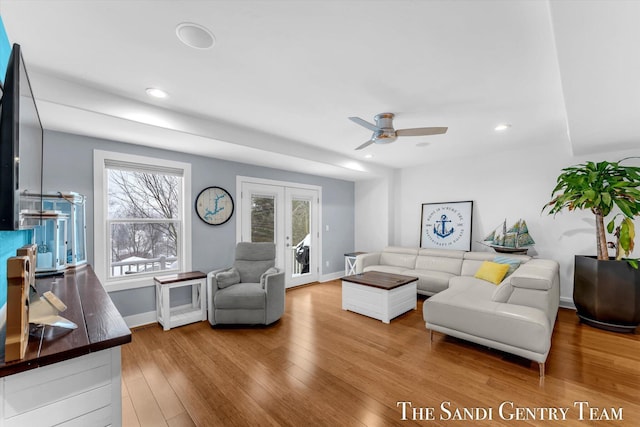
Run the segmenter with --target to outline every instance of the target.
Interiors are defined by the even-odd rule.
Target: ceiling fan
[[[375,125],[358,117],[349,117],[350,120],[374,132],[370,140],[359,146],[355,150],[363,149],[373,143],[380,144],[390,143],[396,140],[398,136],[419,136],[443,134],[447,132],[448,127],[430,127],[403,129],[394,130],[392,121],[394,117],[394,113],[380,113],[374,117],[376,123]]]

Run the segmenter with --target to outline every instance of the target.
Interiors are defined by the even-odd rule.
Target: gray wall
[[[93,150],[96,149],[182,161],[192,164],[192,202],[203,188],[214,185],[222,187],[235,196],[237,175],[309,184],[322,187],[323,206],[321,227],[323,240],[321,274],[328,274],[344,270],[343,253],[354,251],[354,183],[346,181],[304,174],[170,151],[112,141],[51,131],[46,131],[44,139],[44,191],[74,191],[87,196],[87,248],[89,264],[93,262],[93,200]],[[210,226],[201,221],[192,208],[192,269],[206,272],[229,265],[233,262],[237,213],[233,215],[230,221],[220,226]],[[109,293],[123,317],[155,310],[155,295],[153,287]],[[329,231],[325,231],[325,225],[329,225]]]

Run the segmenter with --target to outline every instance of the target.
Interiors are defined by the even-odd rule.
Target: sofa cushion
[[[436,325],[453,330],[462,331],[466,334],[483,338],[511,346],[525,349],[540,354],[546,354],[550,347],[551,328],[544,311],[531,307],[500,303],[491,301],[491,296],[495,290],[495,286],[487,282],[482,283],[468,284],[459,283],[457,287],[452,287],[427,299],[423,305],[423,315],[427,326]]]
[[[416,254],[406,253],[387,252],[385,249],[380,255],[380,259],[379,263],[382,265],[401,267],[405,269],[411,269],[415,268]]]
[[[417,255],[419,250],[418,248],[409,247],[391,246],[387,246],[382,252],[395,253],[411,255]]]
[[[363,272],[374,271],[376,271],[397,274],[403,274],[408,270],[405,268],[395,266],[385,265],[371,265],[373,266],[364,267]]]
[[[485,288],[488,290],[495,290],[496,286],[490,283],[485,280],[476,278],[472,276],[453,276],[449,281],[449,288],[455,289],[461,287],[465,289],[469,287],[478,287]]]
[[[484,261],[481,266],[474,275],[474,277],[485,280],[497,285],[501,282],[506,275],[509,269],[509,264],[501,264],[493,262],[488,261]]]
[[[444,272],[454,275],[459,275],[462,267],[462,258],[455,258],[435,256],[420,255],[416,258],[415,267],[416,270],[428,270]]]
[[[222,289],[214,294],[214,304],[217,309],[264,309],[266,302],[266,294],[260,283],[238,283],[236,285]]]
[[[505,280],[497,287],[496,287],[494,292],[492,296],[492,301],[499,302],[508,302],[512,294],[514,289],[509,280]]]
[[[406,270],[399,274],[410,276],[414,276],[418,277],[417,290],[426,293],[430,295],[444,290],[448,288],[450,280],[456,276],[450,273],[439,271],[415,269],[413,270]]]
[[[418,250],[418,255],[423,256],[435,256],[439,257],[448,258],[463,259],[465,252],[466,251],[432,248],[422,248]]]
[[[465,259],[462,264],[461,271],[461,275],[466,276],[474,276],[477,271],[480,267],[484,261],[478,260],[469,260]]]

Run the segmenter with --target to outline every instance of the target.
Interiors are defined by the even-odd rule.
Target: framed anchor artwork
[[[422,248],[437,248],[470,251],[471,247],[473,201],[454,201],[456,202],[426,203],[422,203],[420,246]]]

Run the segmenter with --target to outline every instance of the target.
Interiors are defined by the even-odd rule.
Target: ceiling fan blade
[[[374,140],[372,139],[364,143],[355,149],[356,150],[360,150],[368,146],[373,143],[374,143]]]
[[[396,131],[396,136],[416,136],[433,135],[442,134],[447,133],[448,127],[427,127],[423,128],[400,129]]]
[[[349,121],[350,120],[362,126],[375,132],[380,130],[377,126],[362,119],[358,117],[349,117]]]

